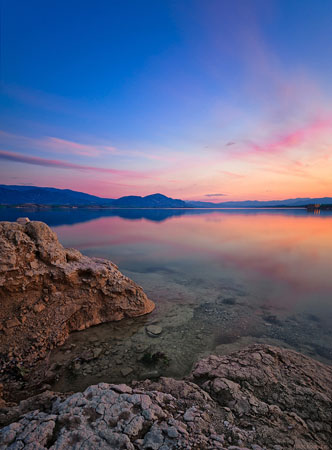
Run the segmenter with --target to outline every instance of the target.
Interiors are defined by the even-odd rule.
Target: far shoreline
[[[286,209],[307,210],[308,208],[304,206],[282,206],[250,207],[251,206],[243,207],[223,207],[225,208],[217,207],[156,207],[114,207],[104,206],[78,205],[38,205],[25,204],[21,205],[0,205],[0,208],[17,209],[54,209],[52,210],[61,209],[80,209],[103,210],[284,210]]]

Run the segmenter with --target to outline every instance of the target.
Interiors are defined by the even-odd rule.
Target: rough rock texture
[[[192,372],[192,380],[199,385],[214,398],[223,409],[230,408],[231,414],[229,421],[242,429],[246,429],[248,425],[255,426],[254,439],[270,448],[271,443],[278,444],[280,448],[313,449],[332,449],[332,368],[294,351],[269,346],[255,345],[246,350],[240,351],[231,355],[221,357],[211,356],[199,362]]]
[[[1,376],[19,371],[24,378],[26,369],[39,358],[43,358],[49,350],[65,341],[71,331],[79,330],[108,321],[116,321],[126,317],[133,317],[151,312],[155,304],[147,298],[142,289],[120,272],[114,264],[107,260],[86,257],[74,249],[66,249],[59,243],[56,234],[43,222],[30,222],[25,220],[20,223],[0,222],[0,349],[1,363],[0,372]]]
[[[132,388],[126,385],[111,385],[102,383],[70,396],[66,399],[52,399],[49,392],[49,404],[43,411],[39,408],[27,413],[19,420],[3,428],[0,433],[0,449],[136,449],[159,450],[176,449],[281,450],[286,449],[329,450],[332,445],[331,415],[332,401],[332,369],[295,352],[262,345],[257,345],[227,356],[211,356],[199,362],[192,372],[191,380],[180,381],[168,378],[162,378],[155,382],[147,381],[135,383]]]

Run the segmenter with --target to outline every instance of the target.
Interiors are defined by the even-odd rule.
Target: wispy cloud
[[[230,178],[237,179],[244,178],[244,175],[229,171],[225,170],[223,170],[218,171],[218,172],[225,176]]]
[[[84,144],[68,140],[62,139],[55,137],[46,137],[46,138],[39,140],[38,144],[44,145],[51,150],[56,152],[58,151],[67,152],[84,156],[93,157],[98,156],[109,153],[114,154],[118,154],[120,153],[116,148],[111,146],[91,145]]]
[[[0,150],[0,159],[40,166],[51,167],[55,168],[68,169],[72,169],[76,170],[97,172],[123,176],[127,177],[150,178],[147,174],[141,172],[137,172],[128,170],[123,170],[108,168],[104,168],[92,166],[78,164],[72,163],[66,161],[50,159],[24,155],[19,153],[11,152]]]
[[[252,140],[243,140],[239,146],[235,149],[231,148],[228,152],[229,157],[233,159],[242,159],[246,156],[253,156],[276,155],[286,153],[291,150],[300,148],[304,144],[312,144],[312,151],[316,150],[318,140],[327,136],[332,129],[332,120],[331,116],[326,118],[323,118],[311,120],[304,125],[296,128],[290,131],[272,136],[264,142],[259,143]]]
[[[309,123],[304,126],[294,130],[279,137],[264,145],[254,145],[252,148],[253,151],[262,152],[267,152],[271,153],[276,152],[281,152],[302,144],[303,143],[310,141],[328,130],[332,130],[332,121],[329,117],[328,119],[319,119]]]
[[[227,196],[228,194],[221,193],[217,193],[215,194],[205,194],[205,197],[218,197]]]
[[[147,151],[121,149],[109,144],[90,144],[76,140],[65,139],[53,136],[32,137],[15,134],[0,130],[0,138],[3,146],[9,147],[15,151],[22,149],[26,150],[27,148],[44,152],[57,154],[76,155],[91,158],[110,156],[115,156],[127,158],[136,158],[167,162],[174,162],[178,160],[176,154],[171,155],[169,151],[167,154],[158,154]]]

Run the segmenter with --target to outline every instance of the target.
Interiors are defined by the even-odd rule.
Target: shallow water
[[[194,362],[200,357],[210,353],[223,354],[255,342],[269,343],[293,348],[328,363],[332,363],[332,212],[312,215],[305,210],[69,210],[30,211],[7,209],[0,211],[0,220],[14,220],[20,216],[28,216],[34,220],[43,220],[55,229],[63,245],[78,248],[83,254],[109,258],[119,266],[120,270],[141,285],[150,298],[156,303],[156,311],[145,317],[101,325],[72,335],[63,348],[53,351],[52,362],[67,368],[52,388],[60,390],[79,390],[92,383],[103,381],[118,382],[162,375],[180,377],[188,374]],[[158,337],[150,337],[145,328],[151,324],[159,325],[163,330]]]

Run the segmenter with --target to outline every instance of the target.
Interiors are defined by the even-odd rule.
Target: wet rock
[[[132,373],[133,371],[133,369],[129,367],[126,367],[121,369],[121,374],[125,377]]]
[[[133,347],[135,352],[140,353],[144,352],[146,350],[146,346],[142,344],[137,344]]]
[[[96,348],[94,348],[93,351],[93,358],[97,359],[102,354],[103,350],[102,348],[98,347]]]
[[[135,317],[151,312],[154,308],[153,302],[148,299],[140,287],[120,272],[114,264],[107,260],[86,257],[76,250],[64,248],[59,242],[55,233],[44,223],[25,221],[18,223],[0,222],[0,328],[5,329],[0,341],[0,352],[1,356],[0,371],[4,376],[15,373],[12,367],[14,361],[8,362],[9,351],[13,352],[26,365],[30,366],[46,356],[47,352],[56,346],[63,344],[70,332],[84,329],[107,321],[118,321],[125,317]]]
[[[162,327],[161,327],[157,325],[148,325],[146,328],[146,330],[147,334],[151,337],[158,337],[162,332]]]

